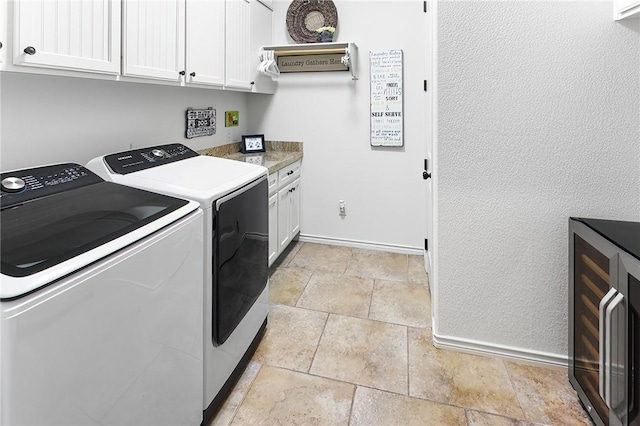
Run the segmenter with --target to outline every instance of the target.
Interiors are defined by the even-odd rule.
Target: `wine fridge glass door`
[[[573,262],[574,272],[573,276],[574,294],[573,305],[574,309],[573,320],[573,373],[576,380],[593,406],[604,425],[609,425],[609,409],[600,395],[601,385],[601,367],[600,362],[603,343],[600,338],[601,334],[600,329],[601,319],[600,304],[610,290],[612,281],[611,274],[615,269],[613,254],[611,258],[607,256],[576,234],[574,234],[573,251]]]

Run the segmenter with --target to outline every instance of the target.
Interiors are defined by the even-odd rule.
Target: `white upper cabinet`
[[[94,0],[90,1],[72,0],[15,0],[13,4],[14,9],[13,46],[13,64],[17,65],[118,74],[120,70],[121,21],[121,0]]]
[[[181,82],[185,71],[185,0],[125,0],[124,5],[124,29],[123,75],[129,76],[153,78]]]
[[[6,62],[6,54],[8,46],[8,19],[8,1],[0,1],[0,69],[4,69]]]
[[[225,57],[226,67],[226,86],[234,88],[251,90],[251,54],[250,50],[251,34],[251,6],[249,0],[226,0],[226,53]]]
[[[225,2],[221,0],[187,0],[186,9],[186,82],[193,84],[202,84],[223,86],[225,82]]]
[[[633,18],[637,19],[640,18],[640,0],[614,0],[614,19],[618,20],[628,18]]]
[[[252,91],[258,93],[263,93],[274,94],[276,85],[272,78],[265,74],[258,72],[257,68],[260,63],[259,54],[262,46],[271,45],[273,38],[273,11],[263,4],[263,2],[253,1],[251,4],[251,35],[250,33],[251,42],[249,58],[249,67],[252,76],[251,79],[254,83]]]

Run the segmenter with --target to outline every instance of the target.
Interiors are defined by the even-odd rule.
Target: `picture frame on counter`
[[[266,152],[266,146],[264,136],[264,134],[260,134],[256,135],[242,135],[241,150],[243,154]]]

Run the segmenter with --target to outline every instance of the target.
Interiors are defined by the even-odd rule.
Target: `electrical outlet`
[[[343,200],[339,200],[339,215],[344,217],[345,215],[346,217],[346,202]]]
[[[227,128],[227,143],[229,143],[233,142],[234,139],[233,134],[233,128]]]

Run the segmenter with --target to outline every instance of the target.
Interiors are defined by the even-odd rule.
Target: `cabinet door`
[[[124,66],[123,75],[153,78],[181,82],[180,72],[184,71],[185,57],[185,0],[162,0],[156,1],[134,0],[127,0],[124,4]]]
[[[278,191],[278,251],[281,252],[286,248],[291,241],[290,226],[290,208],[291,196],[290,185]]]
[[[8,1],[0,1],[0,66],[0,70],[5,68],[7,52],[9,36],[8,25],[9,27],[8,14]]]
[[[186,83],[224,86],[225,56],[225,1],[197,0],[187,0],[186,5]]]
[[[20,65],[108,73],[120,73],[121,5],[120,0],[94,0],[90,1],[70,0],[48,0],[44,1],[18,0],[14,2],[14,41],[13,64]]]
[[[251,31],[250,4],[248,0],[226,0],[226,86],[233,88],[247,89],[251,89],[250,35]]]
[[[258,72],[257,68],[260,63],[258,52],[260,51],[261,47],[272,44],[273,36],[272,21],[273,23],[273,11],[259,1],[252,1],[251,6],[251,43],[249,60],[252,79],[254,83],[252,91],[256,93],[274,94],[276,83],[268,76],[262,73]]]
[[[278,247],[278,194],[273,194],[269,199],[269,266],[271,266],[279,254]]]
[[[299,232],[300,228],[300,179],[298,179],[290,186],[291,192],[289,204],[289,233],[292,239]]]

